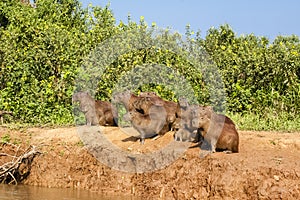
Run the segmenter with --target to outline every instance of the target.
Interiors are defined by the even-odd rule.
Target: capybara
[[[175,141],[179,141],[184,142],[186,141],[191,142],[195,141],[196,136],[197,135],[193,133],[189,130],[185,128],[180,128],[175,132],[174,137]]]
[[[191,128],[187,128],[186,124],[185,124],[181,118],[176,118],[175,122],[172,125],[172,130],[175,131],[174,136],[175,141],[182,141],[197,142],[201,142],[203,139],[201,133],[201,129],[195,128],[196,127]],[[192,119],[190,123],[191,125],[192,123]]]
[[[140,97],[140,95],[138,99],[137,97],[133,103],[132,102],[132,107],[137,111],[142,113],[143,114],[149,114],[149,109],[150,111],[151,106],[155,105],[157,106],[164,106],[163,99],[161,102],[157,102],[154,104],[152,101],[152,97],[149,96],[145,97]]]
[[[116,125],[117,123],[117,115],[114,111],[113,113],[112,107],[110,102],[102,101],[93,99],[88,92],[76,92],[72,97],[72,101],[75,102],[79,102],[79,106],[80,110],[84,113],[86,120],[86,125],[104,125]]]
[[[114,101],[120,103],[124,104],[125,107],[128,113],[129,112],[134,111],[146,115],[146,116],[150,114],[150,110],[153,106],[160,107],[160,109],[167,113],[166,118],[160,118],[165,122],[164,126],[160,132],[160,134],[163,134],[171,130],[171,126],[174,121],[175,121],[176,117],[175,115],[176,109],[177,104],[173,102],[169,101],[166,101],[161,98],[154,93],[150,92],[144,92],[139,96],[135,95],[129,91],[124,91],[126,92],[121,92],[114,95]]]
[[[164,128],[166,121],[166,114],[164,111],[164,107],[160,106],[153,105],[150,110],[149,114],[143,114],[134,110],[128,112],[124,117],[127,120],[131,121],[131,122],[133,126],[140,134],[140,140],[143,145],[146,138],[152,137],[160,133],[163,128]]]
[[[172,124],[171,129],[171,131],[175,131],[175,132],[181,128],[182,128],[181,119],[182,118],[175,118],[175,120]]]
[[[88,92],[76,92],[72,97],[72,101],[75,102],[79,102],[79,105],[80,111],[84,113],[86,121],[86,125],[90,125],[89,126],[93,125],[98,125],[99,123],[98,115],[96,113],[95,100],[90,96]]]
[[[234,153],[239,151],[239,136],[237,131],[235,125],[231,119],[224,115],[218,114],[213,111],[210,107],[202,107],[201,110],[193,120],[192,125],[197,128],[201,128],[202,129],[201,133],[205,140],[210,144],[212,152],[223,150],[230,151]]]

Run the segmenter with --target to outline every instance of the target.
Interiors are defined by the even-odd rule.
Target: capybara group
[[[152,137],[156,135],[163,135],[169,131],[174,131],[174,140],[182,142],[204,142],[208,143],[212,152],[219,151],[225,151],[234,153],[239,151],[239,136],[234,123],[230,118],[224,115],[216,113],[211,106],[190,105],[186,98],[179,98],[177,103],[165,100],[160,97],[154,92],[141,92],[138,96],[130,91],[126,91],[113,94],[113,102],[119,104],[123,104],[127,112],[124,116],[124,119],[130,122],[135,129],[139,132],[141,144],[144,144],[146,138]],[[85,115],[87,125],[108,125],[113,126],[117,125],[117,118],[118,114],[110,102],[106,101],[95,100],[86,92],[79,92],[74,94],[72,100],[79,103],[80,109]]]

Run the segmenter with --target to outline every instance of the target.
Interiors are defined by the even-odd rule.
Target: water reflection
[[[16,185],[18,186],[12,185],[0,184],[0,200],[97,200],[104,200],[125,199],[132,200],[137,198],[130,197],[118,196],[104,196],[95,192],[91,192],[83,190],[70,189],[52,188],[39,187],[23,185]]]

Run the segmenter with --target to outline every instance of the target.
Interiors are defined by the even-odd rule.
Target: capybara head
[[[178,100],[178,103],[180,107],[185,109],[186,108],[189,106],[188,100],[186,98],[182,97],[181,96]]]
[[[91,97],[88,92],[77,92],[73,94],[72,98],[72,102],[80,102],[84,100],[85,99],[91,98]]]
[[[128,101],[130,97],[132,94],[129,90],[125,91],[116,93],[113,95],[113,99],[115,102],[119,102]]]
[[[210,121],[210,118],[206,115],[202,115],[198,117],[197,117],[192,120],[192,126],[196,128],[202,128],[209,125]]]
[[[192,117],[194,118],[206,115],[206,116],[210,117],[212,112],[213,112],[213,108],[210,106],[198,106],[198,107],[192,110]]]

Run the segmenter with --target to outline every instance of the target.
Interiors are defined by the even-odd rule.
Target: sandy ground
[[[188,148],[160,169],[158,164],[149,163],[148,166],[154,166],[153,170],[146,170],[140,173],[119,171],[102,163],[106,159],[94,153],[107,150],[97,148],[99,138],[96,131],[90,138],[93,145],[87,145],[88,140],[81,141],[82,136],[87,134],[77,127],[59,128],[52,129],[46,128],[33,128],[22,130],[12,130],[0,126],[0,139],[6,134],[11,135],[11,142],[15,142],[23,146],[38,145],[42,154],[35,158],[32,167],[31,172],[24,184],[48,187],[75,188],[89,190],[107,194],[117,194],[128,195],[128,198],[145,199],[300,199],[300,133],[239,131],[240,137],[240,153],[228,154],[219,152],[200,158],[202,150],[194,143],[183,143]],[[143,156],[166,149],[166,145],[173,145],[173,133],[171,132],[155,140],[148,138],[143,146],[133,136],[137,134],[131,129],[121,129],[117,127],[97,127],[110,144],[126,154]],[[8,151],[2,144],[0,152]],[[167,159],[162,156],[158,159]]]

